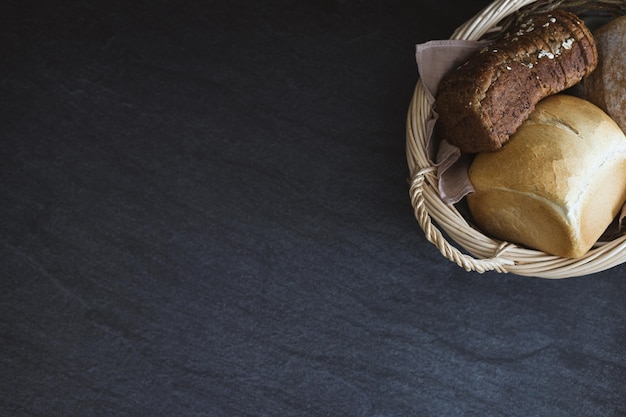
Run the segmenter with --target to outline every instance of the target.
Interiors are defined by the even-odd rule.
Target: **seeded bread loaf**
[[[493,43],[472,55],[469,60],[446,75],[438,87],[435,106],[439,119],[435,127],[438,137],[458,147],[465,153],[476,153],[496,150],[502,146],[530,114],[541,99],[564,90],[574,85],[595,69],[599,59],[592,33],[576,15],[562,10],[555,11],[534,16],[509,30]]]

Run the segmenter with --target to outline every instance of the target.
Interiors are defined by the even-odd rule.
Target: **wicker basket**
[[[432,108],[427,99],[424,87],[418,80],[409,108],[407,120],[407,159],[410,172],[410,196],[415,215],[428,240],[437,247],[444,256],[466,270],[482,273],[487,271],[508,272],[519,275],[546,278],[564,278],[586,275],[602,271],[626,262],[626,235],[597,245],[581,258],[573,259],[558,257],[507,242],[497,241],[483,234],[469,223],[457,207],[443,202],[439,195],[437,171],[428,158],[426,142],[426,122],[430,118]],[[576,1],[497,0],[460,27],[452,34],[451,39],[477,40],[506,29],[515,20],[534,12],[551,10],[558,7],[569,9],[583,17],[587,12],[591,15],[608,14],[616,16],[626,14],[626,0]]]

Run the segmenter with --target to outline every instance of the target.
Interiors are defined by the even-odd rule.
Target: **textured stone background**
[[[467,273],[445,259],[425,239],[410,209],[404,148],[406,111],[417,78],[414,44],[444,37],[488,3],[456,0],[418,1],[170,1],[58,1],[46,3],[9,1],[4,6],[0,37],[0,304],[0,414],[6,416],[574,416],[622,416],[626,414],[625,266],[585,278],[553,281],[505,275]]]

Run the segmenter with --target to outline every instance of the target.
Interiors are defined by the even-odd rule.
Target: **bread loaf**
[[[602,26],[593,33],[598,50],[599,62],[596,70],[586,79],[581,84],[583,93],[582,97],[597,105],[616,121],[623,131],[626,132],[626,16],[622,16]]]
[[[438,137],[458,147],[465,153],[492,151],[501,147],[529,115],[540,100],[574,85],[595,68],[597,63],[597,52],[592,34],[578,17],[566,11],[557,10],[552,12],[537,15],[508,31],[493,43],[472,55],[468,61],[445,76],[438,88],[435,106],[439,119],[435,127]]]
[[[576,97],[560,94],[542,100],[531,115],[520,127],[507,144],[497,151],[477,155],[468,172],[476,192],[467,196],[468,207],[475,223],[481,231],[495,238],[520,244],[558,256],[572,258],[580,257],[589,250],[613,220],[626,199],[626,137],[613,120],[595,105]]]

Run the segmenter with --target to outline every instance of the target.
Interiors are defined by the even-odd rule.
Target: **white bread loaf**
[[[516,243],[554,255],[570,258],[580,257],[588,251],[611,223],[626,200],[626,137],[614,121],[598,107],[585,100],[571,96],[560,94],[541,100],[528,120],[523,123],[507,144],[498,151],[479,154],[472,163],[469,174],[476,192],[467,196],[468,206],[478,228],[492,237]]]

